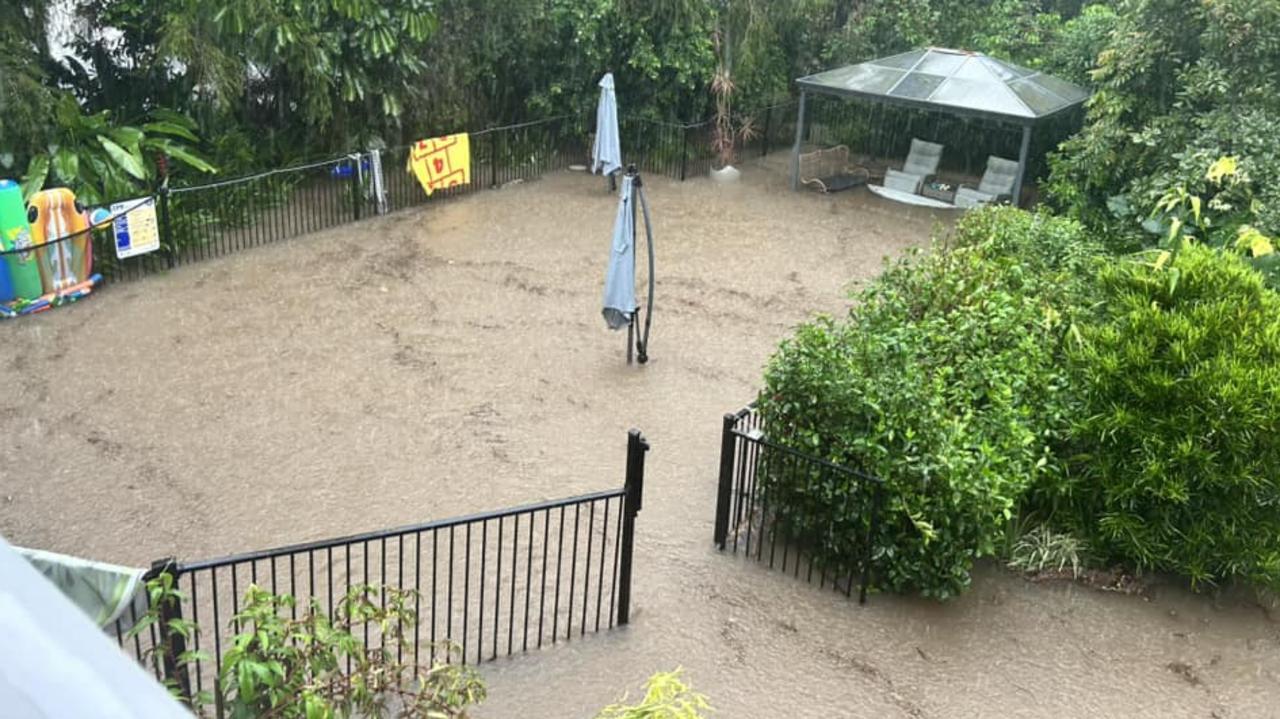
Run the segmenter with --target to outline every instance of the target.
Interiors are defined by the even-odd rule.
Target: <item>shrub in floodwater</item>
[[[680,677],[682,669],[678,668],[671,672],[657,672],[647,680],[644,698],[638,704],[624,705],[628,698],[624,695],[618,704],[608,706],[597,715],[597,719],[702,719],[704,712],[712,709],[705,696],[692,690]]]
[[[880,476],[887,482],[879,529],[871,539],[873,587],[946,598],[966,588],[974,558],[996,554],[1025,489],[1039,476],[1059,471],[1051,449],[1067,430],[1067,376],[1061,361],[1063,338],[1086,295],[1098,251],[1075,222],[1008,208],[989,208],[965,214],[949,243],[896,262],[866,288],[844,322],[823,317],[802,326],[780,346],[768,365],[759,404],[770,439]],[[791,471],[772,472],[761,466],[761,488],[773,521],[819,564],[837,573],[854,569],[864,550],[871,499],[869,486],[835,477]]]
[[[1199,246],[1184,246],[1175,257],[1161,252],[1150,262],[1124,261],[1108,264],[1100,271],[1100,302],[1095,320],[1081,324],[1080,340],[1068,350],[1072,382],[1083,404],[1071,432],[1067,478],[1036,494],[1038,503],[1082,536],[1101,557],[1140,569],[1179,573],[1198,585],[1238,576],[1280,589],[1280,296],[1265,287],[1261,276],[1237,256]]]

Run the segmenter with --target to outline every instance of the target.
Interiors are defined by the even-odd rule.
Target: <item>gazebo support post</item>
[[[791,172],[790,183],[792,191],[798,191],[800,182],[799,177],[800,154],[805,122],[807,93],[802,90],[800,94],[798,116],[796,127],[796,132],[791,163]]]
[[[1012,204],[1016,207],[1021,205],[1023,185],[1028,163],[1031,137],[1032,133],[1032,127],[1030,123],[1023,125],[1022,137],[1019,160],[1019,167],[1013,190]]]

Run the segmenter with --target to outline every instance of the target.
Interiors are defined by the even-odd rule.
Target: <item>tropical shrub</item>
[[[871,539],[873,585],[891,591],[915,591],[942,599],[966,588],[973,559],[995,554],[1026,487],[1040,475],[1058,473],[1052,447],[1068,429],[1067,376],[1059,361],[1065,333],[1085,296],[1096,251],[1076,222],[1004,207],[972,211],[961,220],[951,241],[897,262],[867,287],[845,321],[822,317],[806,324],[782,344],[767,366],[759,407],[772,440],[882,477],[886,484],[879,528]],[[854,569],[862,552],[872,498],[870,485],[793,472],[770,472],[763,467],[762,493],[778,526],[818,562],[838,572]]]
[[[1107,264],[1099,274],[1100,298],[1096,319],[1080,324],[1080,342],[1068,347],[1069,371],[1083,406],[1071,429],[1066,477],[1038,495],[1041,506],[1088,541],[1095,554],[1138,569],[1179,573],[1198,585],[1237,577],[1280,588],[1280,361],[1280,299],[1241,258],[1225,251],[1189,244],[1175,253],[1155,254],[1153,262],[1124,261]]]
[[[191,147],[199,140],[193,133],[196,125],[178,113],[161,110],[153,111],[151,120],[139,127],[113,123],[107,110],[90,116],[83,113],[72,96],[64,94],[57,102],[48,146],[32,153],[23,182],[24,196],[29,197],[49,184],[70,187],[84,204],[97,204],[149,194],[158,183],[156,158],[161,156],[174,161],[175,168],[180,165],[207,174],[216,170]]]
[[[646,684],[644,696],[639,703],[631,705],[624,704],[627,700],[626,695],[616,704],[608,706],[597,715],[597,719],[700,719],[705,716],[704,712],[712,709],[705,696],[695,691],[681,679],[681,668],[668,672],[658,672],[651,676]]]
[[[1276,253],[1271,238],[1257,228],[1269,219],[1260,214],[1260,209],[1268,205],[1258,197],[1266,188],[1258,188],[1247,171],[1235,156],[1220,157],[1208,165],[1208,170],[1187,183],[1172,185],[1161,195],[1150,215],[1141,225],[1156,237],[1155,245],[1173,251],[1190,240],[1235,252],[1246,259],[1251,266],[1263,274],[1264,280],[1272,289],[1280,287],[1280,256]]]

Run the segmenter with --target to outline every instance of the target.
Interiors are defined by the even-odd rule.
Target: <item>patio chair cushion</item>
[[[924,177],[920,175],[891,169],[887,169],[885,175],[884,186],[890,189],[909,193],[918,194],[924,182]]]
[[[991,203],[997,199],[996,195],[987,193],[968,187],[962,187],[957,188],[954,200],[954,204],[958,207],[965,208],[970,208]]]
[[[1011,198],[1017,178],[1019,167],[1018,162],[994,156],[989,156],[986,169],[980,181],[978,191],[993,196],[1007,196]]]
[[[917,138],[912,138],[911,147],[902,171],[925,178],[936,174],[939,166],[944,147],[940,144],[924,141]]]

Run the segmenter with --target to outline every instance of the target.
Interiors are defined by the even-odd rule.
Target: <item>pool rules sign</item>
[[[160,247],[155,199],[151,197],[144,200],[138,199],[111,204],[110,210],[113,217],[113,226],[117,259],[123,259],[155,251]]]

